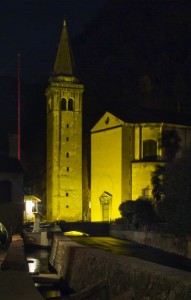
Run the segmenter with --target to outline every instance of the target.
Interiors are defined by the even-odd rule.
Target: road
[[[191,260],[185,258],[178,255],[168,253],[155,248],[128,241],[115,238],[111,237],[69,237],[74,241],[82,245],[89,246],[93,248],[96,248],[122,255],[133,257],[163,265],[178,269],[184,270],[191,273]]]

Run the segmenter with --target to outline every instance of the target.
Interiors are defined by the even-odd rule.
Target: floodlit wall
[[[122,127],[122,151],[121,155],[122,159],[122,191],[121,202],[132,199],[132,177],[131,166],[131,162],[134,158],[134,126],[128,125],[129,126],[125,125],[127,126]]]
[[[72,82],[62,83],[53,83],[47,90],[47,217],[49,221],[61,220],[72,221],[82,220],[82,99],[83,85],[71,83]],[[73,102],[73,108],[71,111],[67,110],[62,110],[61,103],[63,97],[67,101],[72,98]]]
[[[92,135],[92,142],[91,147],[92,151],[91,162],[91,174],[92,178],[91,183],[91,221],[102,221],[102,208],[100,202],[100,198],[103,193],[107,192],[112,195],[110,206],[109,219],[113,219],[119,215],[118,210],[118,204],[120,203],[121,195],[121,180],[122,182],[121,155],[122,148],[121,141],[121,127],[114,130],[103,131]]]
[[[184,149],[191,144],[191,128],[187,126],[159,123],[144,123],[132,124],[124,122],[110,113],[106,112],[103,116],[93,128],[91,132],[91,221],[107,221],[120,217],[118,208],[121,202],[128,200],[136,200],[141,197],[148,198],[152,198],[152,186],[151,182],[152,174],[158,165],[165,165],[164,150],[160,147],[160,143],[163,131],[168,130],[168,131],[175,130],[181,139],[180,144],[180,149],[177,154],[177,158],[181,156]],[[103,208],[104,201],[109,203],[109,208],[108,219],[104,217],[105,212]]]
[[[91,139],[91,221],[108,221],[120,217],[119,208],[121,202],[131,198],[131,162],[133,154],[133,130],[131,126],[127,126],[120,120],[108,113],[107,112],[104,116],[92,130]],[[108,219],[104,216],[104,197],[109,206]]]
[[[150,198],[152,197],[152,188],[151,181],[152,173],[159,164],[162,165],[162,163],[158,162],[137,162],[132,163],[132,200],[136,200],[141,197]]]

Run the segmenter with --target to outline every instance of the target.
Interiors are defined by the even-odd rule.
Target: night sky
[[[0,129],[5,128],[5,124],[11,125],[10,132],[17,129],[17,64],[17,53],[20,52],[21,102],[21,129],[22,135],[21,142],[24,159],[28,164],[30,156],[35,179],[40,159],[45,159],[46,131],[46,103],[45,92],[54,64],[64,18],[67,20],[67,25],[76,64],[78,77],[85,86],[85,91],[83,97],[83,121],[84,131],[89,136],[90,130],[106,110],[120,115],[123,113],[127,114],[132,107],[147,107],[169,112],[178,110],[184,112],[191,113],[191,41],[190,10],[185,1],[179,0],[50,0],[0,0],[0,101]],[[6,75],[15,78],[7,80]],[[38,158],[34,164],[34,156]]]
[[[31,82],[46,82],[48,79],[53,66],[61,31],[64,17],[67,21],[69,34],[71,39],[73,39],[82,32],[85,26],[95,17],[108,1],[109,0],[98,0],[94,1],[90,0],[16,0],[12,1],[8,0],[1,0],[0,9],[0,37],[1,41],[0,52],[0,76],[10,75],[17,78],[17,53],[20,52],[21,58],[20,62],[21,66],[21,79]]]

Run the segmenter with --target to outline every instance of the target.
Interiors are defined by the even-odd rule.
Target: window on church
[[[69,128],[69,124],[66,124],[66,127]]]
[[[69,167],[68,166],[66,170],[67,170],[68,173],[69,171]]]
[[[66,141],[69,141],[69,137],[66,137]]]
[[[69,157],[69,153],[67,151],[66,156],[67,157]]]
[[[70,196],[69,195],[68,191],[67,193],[66,191],[66,197]]]
[[[148,139],[150,140],[143,141],[143,157],[144,159],[151,158],[155,158],[156,160],[157,156],[157,141],[152,139]]]
[[[68,109],[69,111],[73,111],[73,99],[69,99],[68,102]]]
[[[66,110],[66,100],[67,99],[63,98],[61,100],[61,110],[64,111]]]

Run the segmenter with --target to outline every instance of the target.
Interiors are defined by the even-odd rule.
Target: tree
[[[133,217],[135,213],[135,204],[134,204],[135,202],[131,200],[127,200],[129,201],[122,202],[119,207],[119,210],[122,217],[127,219],[129,224],[132,224],[133,220]]]
[[[172,163],[167,165],[165,172],[163,176],[163,183],[164,197],[163,201],[159,202],[157,206],[157,210],[162,220],[169,224],[171,229],[172,233],[179,236],[183,236],[191,232],[191,154],[190,156],[191,148],[184,151],[182,158],[177,159]]]
[[[153,197],[155,201],[155,203],[158,203],[164,199],[164,195],[163,180],[163,176],[165,172],[166,168],[164,165],[158,165],[155,170],[156,171],[152,172],[151,181],[153,187],[152,191]]]
[[[150,225],[156,221],[156,214],[155,212],[153,203],[149,200],[148,199],[140,198],[135,201],[136,208],[135,212],[134,221],[136,221],[136,224],[140,226],[149,225]]]
[[[176,130],[175,129],[171,129],[171,130],[166,129],[162,132],[162,136],[159,142],[160,142],[160,148],[163,148],[164,152],[164,155],[167,161],[167,162],[171,162],[175,159],[177,151],[178,152],[180,148],[180,145],[181,139],[179,136]]]
[[[154,207],[152,202],[146,199],[138,199],[135,201],[129,200],[121,203],[119,207],[119,211],[120,211],[122,217],[127,219],[129,224],[135,226],[133,227],[138,227],[146,225],[150,225],[155,222],[156,218]]]
[[[181,140],[176,130],[175,129],[167,130],[167,129],[162,132],[162,134],[159,147],[164,149],[164,155],[168,164],[172,163],[174,160],[176,156],[176,154],[180,148],[180,142]],[[155,170],[156,171],[152,172],[151,178],[151,182],[153,187],[152,191],[153,197],[155,201],[155,204],[159,205],[160,202],[164,200],[165,195],[164,194],[164,189],[163,180],[165,173],[166,169],[166,165],[162,164],[164,165],[158,165]]]

